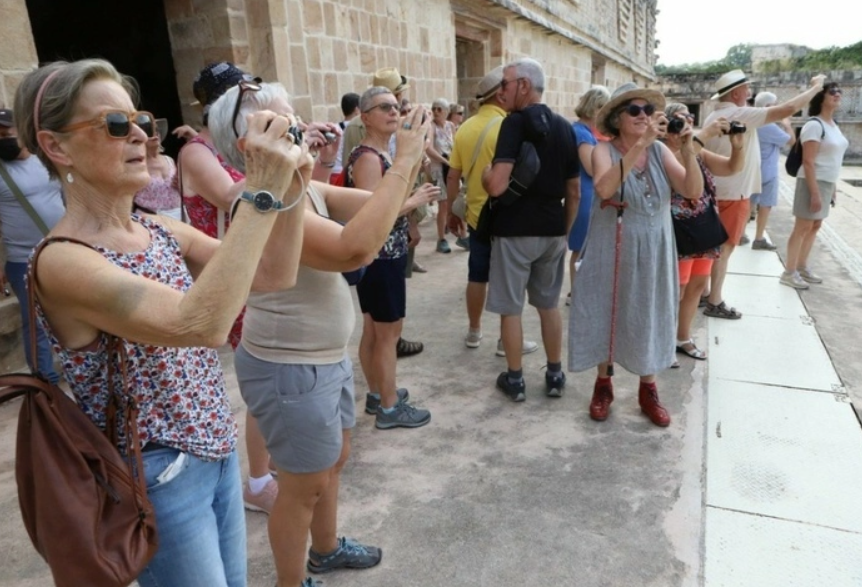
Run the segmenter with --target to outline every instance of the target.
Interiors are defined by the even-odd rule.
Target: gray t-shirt
[[[50,179],[47,170],[37,157],[32,155],[25,159],[2,163],[17,186],[48,228],[52,228],[65,213],[60,184],[57,180]],[[13,262],[27,262],[30,253],[43,237],[42,233],[27,213],[4,180],[0,175],[0,230],[7,254],[7,260]]]

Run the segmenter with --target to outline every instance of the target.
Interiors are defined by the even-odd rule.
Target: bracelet
[[[395,176],[400,178],[404,181],[406,185],[410,186],[410,183],[407,177],[400,173],[395,171],[388,170],[385,174]]]
[[[335,160],[333,160],[329,162],[324,162],[319,160],[319,162],[322,167],[329,168],[334,168],[335,164]]]
[[[705,145],[703,141],[697,136],[692,136],[692,141],[700,145],[702,147],[700,148],[705,148]]]

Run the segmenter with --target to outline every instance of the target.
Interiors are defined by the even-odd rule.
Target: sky
[[[656,36],[660,43],[656,50],[659,65],[676,65],[718,60],[723,58],[730,47],[741,43],[760,44],[774,44],[789,43],[819,49],[831,46],[847,46],[862,41],[862,30],[858,0],[819,0],[814,3],[789,2],[785,4],[768,0],[658,0],[657,5],[660,12],[657,17]],[[710,10],[710,6],[722,6],[721,12]],[[823,7],[811,15],[813,5]],[[857,9],[848,8],[855,4]]]

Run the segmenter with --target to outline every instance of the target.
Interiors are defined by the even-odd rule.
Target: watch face
[[[253,197],[253,203],[256,209],[263,212],[271,210],[274,206],[274,197],[268,192],[262,191],[254,194]]]

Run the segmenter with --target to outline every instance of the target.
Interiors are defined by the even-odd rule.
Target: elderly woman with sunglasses
[[[341,272],[353,270],[372,261],[402,210],[418,171],[428,124],[422,124],[425,109],[419,108],[404,119],[398,119],[397,104],[390,112],[397,143],[396,156],[388,173],[376,183],[372,193],[311,180],[304,199],[304,224],[301,263],[295,288],[249,295],[242,340],[236,354],[235,365],[242,395],[259,424],[278,472],[278,494],[269,519],[269,534],[280,587],[311,587],[318,585],[305,572],[322,573],[341,568],[369,568],[381,562],[382,550],[337,535],[337,513],[340,473],[350,453],[350,433],[355,423],[353,371],[346,349],[356,320],[348,284]],[[241,151],[248,138],[246,117],[264,108],[286,116],[293,116],[287,93],[280,84],[262,84],[255,90],[230,89],[210,110],[210,124],[215,144],[230,164],[243,169]],[[368,125],[366,139],[374,136],[374,125]],[[394,339],[388,346],[394,357]],[[381,149],[388,151],[388,136]],[[312,548],[306,549],[310,531]]]
[[[674,218],[689,218],[701,215],[711,206],[716,206],[714,176],[728,176],[739,172],[743,167],[745,154],[743,133],[730,134],[731,156],[726,157],[701,148],[701,143],[728,133],[730,122],[724,118],[716,118],[702,129],[694,140],[693,148],[700,153],[696,156],[704,180],[704,191],[698,200],[687,199],[674,190],[671,200],[671,212]],[[707,286],[714,259],[720,256],[720,246],[688,255],[678,255],[678,266],[680,294],[676,341],[676,352],[698,360],[707,360],[707,354],[697,347],[691,335],[691,328],[702,294]],[[677,127],[683,130],[690,127],[694,119],[686,105],[679,103],[669,103],[664,110],[668,120],[678,119],[683,124]],[[677,128],[669,127],[674,132],[668,131],[663,138],[664,143],[679,161],[683,163],[681,150],[682,134]]]
[[[671,190],[691,199],[698,199],[703,191],[703,178],[692,148],[690,127],[682,131],[680,149],[682,164],[658,139],[663,133],[667,121],[662,110],[665,104],[664,95],[654,90],[645,90],[630,82],[618,88],[596,116],[597,128],[612,140],[595,146],[592,159],[595,194],[602,203],[593,207],[585,247],[586,252],[574,287],[569,330],[569,370],[580,371],[597,366],[598,373],[589,409],[590,417],[598,421],[607,420],[613,399],[612,370],[614,361],[641,378],[638,394],[641,411],[657,426],[668,426],[671,418],[659,401],[655,373],[671,366],[674,360],[675,321],[678,299],[676,252],[670,214]]]
[[[428,166],[433,183],[441,189],[441,194],[445,194],[446,186],[446,179],[449,169],[449,157],[452,151],[456,126],[448,120],[450,104],[445,98],[437,98],[432,104],[432,122],[426,153],[430,161]],[[437,238],[436,251],[440,253],[450,253],[451,249],[445,237],[446,221],[448,214],[448,201],[444,198],[438,201],[438,212],[436,220],[437,228]],[[463,247],[466,239],[458,238],[456,243]]]
[[[246,535],[238,457],[236,453],[237,427],[231,411],[216,348],[222,345],[250,289],[279,289],[294,285],[302,240],[302,210],[290,204],[300,196],[296,172],[305,152],[284,136],[290,121],[265,111],[251,117],[244,147],[248,162],[246,186],[230,234],[221,242],[171,218],[131,216],[133,195],[150,181],[146,160],[147,139],[154,135],[154,119],[148,112],[135,112],[132,83],[105,60],[49,64],[25,76],[15,98],[20,139],[63,183],[68,211],[49,234],[58,239],[43,249],[34,272],[38,315],[52,339],[72,391],[83,411],[102,429],[106,426],[108,355],[106,350],[110,336],[118,337],[125,348],[130,389],[138,408],[137,424],[143,451],[143,474],[158,530],[159,549],[137,580],[142,587],[241,587],[246,585]],[[121,451],[128,454],[122,416],[117,423]],[[269,213],[251,201],[270,203],[270,210],[283,209],[286,213]],[[94,249],[70,241],[88,242]]]

